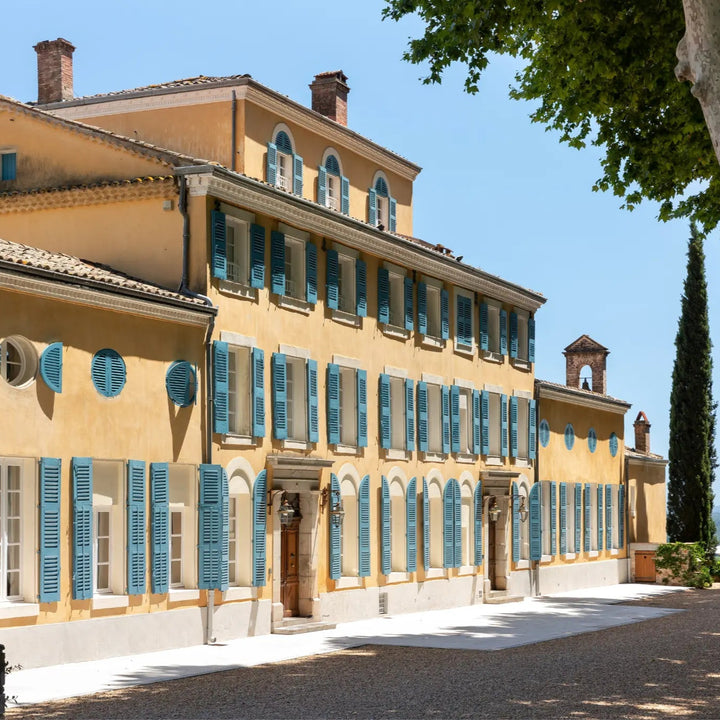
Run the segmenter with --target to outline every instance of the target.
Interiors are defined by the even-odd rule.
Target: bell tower
[[[563,352],[566,358],[566,386],[590,391],[602,394],[607,394],[606,374],[606,358],[610,351],[595,341],[587,335],[583,335],[565,348]],[[591,369],[592,377],[591,385],[587,382],[587,378],[581,378],[581,369],[587,366]]]

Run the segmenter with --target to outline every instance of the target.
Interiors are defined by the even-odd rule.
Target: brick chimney
[[[650,453],[650,429],[651,425],[648,420],[644,412],[640,411],[634,423],[635,437],[635,450],[638,452],[648,454]]]
[[[37,54],[38,76],[38,104],[42,105],[52,103],[70,100],[74,98],[73,87],[73,70],[72,57],[75,47],[67,40],[60,38],[53,41],[41,41],[34,48]]]
[[[309,86],[312,93],[312,109],[347,127],[347,96],[350,89],[347,84],[347,77],[341,70],[317,74],[313,82]]]

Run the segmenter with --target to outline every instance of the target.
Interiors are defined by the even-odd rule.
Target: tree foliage
[[[689,244],[687,270],[676,339],[676,357],[673,371],[670,413],[669,473],[667,527],[668,539],[673,542],[701,542],[708,550],[715,546],[715,528],[712,516],[715,461],[714,441],[715,435],[715,405],[712,398],[712,366],[703,242],[693,225]]]
[[[441,82],[444,71],[455,61],[466,65],[468,72],[464,88],[471,93],[477,92],[479,79],[493,52],[519,58],[523,64],[509,93],[513,98],[539,102],[530,119],[560,133],[561,140],[578,149],[592,143],[605,149],[601,174],[593,189],[613,192],[623,199],[623,207],[631,209],[646,198],[659,202],[659,219],[689,217],[707,233],[720,222],[720,170],[701,109],[688,84],[677,82],[674,73],[676,47],[685,30],[682,0],[403,0],[388,0],[382,16],[395,20],[417,13],[425,26],[424,36],[411,40],[403,58],[415,64],[429,63],[425,83]]]

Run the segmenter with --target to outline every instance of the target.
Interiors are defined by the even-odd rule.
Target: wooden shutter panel
[[[327,251],[326,256],[326,284],[327,308],[337,310],[339,306],[339,295],[338,276],[339,272],[338,255],[337,251],[332,249]]]
[[[341,213],[348,215],[349,213],[349,178],[342,176],[341,179]]]
[[[423,477],[423,561],[423,566],[425,571],[429,570],[430,566],[430,529],[429,506],[428,484],[426,478]]]
[[[311,304],[317,304],[317,248],[315,244],[308,241],[305,245],[306,277],[306,301]]]
[[[213,413],[214,433],[225,434],[229,432],[228,400],[229,381],[228,376],[228,343],[220,341],[213,341]]]
[[[489,399],[489,392],[485,390],[480,392],[481,414],[481,454],[485,455],[489,455],[489,439],[490,431],[489,422],[490,416]]]
[[[624,548],[625,542],[625,489],[624,485],[620,485],[618,489],[618,546],[620,549]]]
[[[444,455],[450,452],[451,441],[450,422],[450,398],[449,387],[442,385],[441,392],[442,418],[442,446]]]
[[[510,312],[510,358],[518,358],[518,315],[514,312]]]
[[[416,479],[414,476],[408,483],[406,502],[406,517],[407,539],[406,547],[407,567],[407,572],[415,572],[417,569],[417,486]]]
[[[212,256],[211,260],[212,272],[213,277],[220,279],[227,279],[227,264],[226,233],[226,218],[225,214],[217,210],[211,211],[211,246]]]
[[[280,353],[274,353],[272,357],[272,381],[273,403],[273,434],[276,439],[283,440],[287,438],[287,379],[286,356]]]
[[[202,589],[219,589],[221,580],[222,540],[222,469],[220,465],[200,464],[200,493],[198,513],[199,521],[198,566],[199,581],[197,586]]]
[[[328,515],[329,521],[329,549],[330,555],[329,562],[330,578],[336,580],[341,577],[342,559],[341,551],[342,529],[340,524],[333,515],[329,511]],[[330,494],[330,508],[337,507],[341,504],[342,500],[340,484],[336,474],[331,473]]]
[[[388,482],[386,477],[382,475],[381,482],[381,570],[384,575],[389,575],[392,569],[391,546],[391,512],[390,495]]]
[[[591,547],[591,532],[592,528],[591,507],[591,488],[590,484],[585,484],[584,513],[584,548],[585,552],[589,552]]]
[[[358,447],[367,447],[368,443],[367,412],[367,375],[366,371],[362,369],[358,369],[356,373],[357,393],[357,410],[358,414],[357,429],[357,443]]]
[[[367,272],[366,263],[359,259],[355,259],[355,266],[356,292],[356,314],[360,317],[367,317]]]
[[[460,387],[453,384],[450,388],[451,425],[451,451],[454,453],[460,453]]]
[[[303,196],[303,158],[296,154],[293,154],[292,158],[293,162],[293,193],[298,196]]]
[[[605,527],[606,544],[605,545],[607,550],[612,550],[612,514],[613,510],[612,505],[612,485],[606,483],[605,490],[605,516],[606,520]]]
[[[482,526],[483,510],[482,487],[482,482],[478,480],[474,494],[474,565],[481,565],[483,560],[482,545]]]
[[[266,471],[262,470],[257,476],[254,483],[253,494],[253,586],[264,586],[266,582],[266,533],[267,511],[267,484]]]
[[[529,529],[530,539],[530,558],[533,562],[541,560],[542,552],[541,532],[542,532],[540,495],[540,483],[536,482],[530,489],[529,498],[529,519],[530,525]]]
[[[378,268],[378,322],[386,324],[390,323],[390,306],[389,283],[389,273],[387,269],[383,268]]]
[[[535,321],[533,317],[530,317],[528,321],[528,361],[534,364],[535,360]]]
[[[567,537],[567,484],[561,481],[560,486],[560,554],[567,554],[568,550]]]
[[[60,600],[60,547],[61,529],[60,525],[61,503],[61,460],[57,458],[49,458],[45,457],[40,459],[39,468],[40,527],[39,536],[39,554],[40,558],[39,579],[39,602],[54,602]]]
[[[286,250],[285,245],[285,237],[283,233],[273,230],[271,233],[271,292],[280,295],[285,295],[285,254]]]
[[[457,480],[453,479],[453,500],[454,520],[453,555],[454,567],[460,567],[462,563],[462,511],[461,492],[459,484]]]
[[[575,552],[578,553],[581,551],[581,538],[582,512],[582,485],[579,483],[575,483],[574,493],[575,491],[575,504],[574,508],[575,516]]]
[[[512,499],[512,559],[514,563],[518,563],[520,559],[520,535],[521,529],[520,525],[521,521],[519,509],[520,503],[520,497],[517,483],[513,481],[511,485]]]
[[[265,281],[265,251],[266,231],[264,227],[252,222],[250,229],[250,285],[254,288],[263,288]]]
[[[168,396],[174,403],[180,407],[187,407],[195,401],[196,393],[197,380],[195,371],[191,363],[184,361],[174,361],[170,366],[166,374],[166,388]]]
[[[450,568],[454,566],[454,501],[453,479],[449,479],[446,484],[443,493],[443,567]]]
[[[473,431],[472,435],[473,439],[473,454],[478,455],[481,453],[481,396],[479,390],[472,390],[472,413]]]
[[[597,488],[597,546],[599,551],[603,549],[603,485],[598,483]]]
[[[62,393],[63,344],[62,342],[56,342],[49,345],[43,352],[40,358],[40,362],[39,367],[41,375],[47,386],[56,393]]]
[[[500,351],[502,355],[507,355],[508,351],[507,324],[507,313],[504,309],[500,309]]]
[[[309,441],[315,443],[319,442],[319,425],[318,402],[317,361],[308,358],[306,367],[307,373],[308,420],[308,437]]]
[[[368,191],[368,224],[374,227],[377,226],[377,194],[374,189],[370,188]]]
[[[137,460],[128,460],[127,466],[127,591],[129,595],[144,594],[146,589],[146,511],[145,488],[145,463]]]
[[[472,345],[472,300],[465,296],[457,296],[457,316],[456,320],[457,332],[457,338],[459,343],[468,346]]]
[[[276,145],[272,143],[268,143],[267,146],[266,169],[266,179],[268,183],[273,186],[277,185],[277,149]]]
[[[169,467],[167,463],[151,463],[150,469],[151,519],[151,592],[156,593],[167,593],[169,588],[169,565],[170,541],[169,518]]]
[[[479,315],[480,319],[479,327],[480,339],[480,349],[484,351],[489,351],[489,312],[487,303],[481,303]]]
[[[502,394],[500,403],[501,411],[501,453],[502,457],[508,457],[508,397],[506,394]]]
[[[518,398],[515,396],[510,396],[510,452],[512,457],[518,457]]]
[[[449,294],[447,290],[441,288],[440,297],[441,325],[441,338],[445,340],[449,339],[450,330],[449,325]]]
[[[340,369],[338,365],[330,363],[327,367],[326,393],[327,397],[327,422],[328,444],[340,444]]]
[[[380,439],[382,448],[387,449],[391,448],[391,414],[390,377],[386,374],[379,375],[379,402],[380,424]]]
[[[93,534],[93,468],[91,458],[72,457],[73,501],[73,600],[91,599],[93,590],[93,560],[92,556]]]
[[[259,348],[252,348],[252,375],[253,395],[252,399],[253,433],[254,437],[265,437],[265,406],[264,383],[264,351]]]
[[[415,450],[415,419],[414,396],[414,383],[412,379],[405,379],[405,400],[406,422],[406,449],[411,452]]]
[[[414,321],[413,282],[411,277],[404,277],[404,326],[406,330],[412,331],[414,326]]]
[[[556,482],[552,481],[549,485],[550,493],[550,555],[555,556],[557,549],[557,487]]]
[[[226,471],[222,468],[221,489],[221,515],[222,527],[219,588],[222,591],[228,590],[229,584],[229,484]]]
[[[418,332],[426,336],[428,331],[427,326],[427,285],[423,282],[418,282],[417,289],[418,319]]]
[[[325,207],[327,204],[327,170],[323,165],[318,166],[317,191],[317,203]]]
[[[536,458],[537,442],[537,407],[535,399],[530,399],[529,404],[528,439],[528,457],[533,460]]]
[[[429,444],[428,409],[428,391],[426,382],[420,381],[417,384],[417,401],[418,423],[418,449],[422,452],[427,452]]]
[[[396,232],[396,216],[397,212],[396,208],[397,204],[395,199],[389,196],[389,232]]]
[[[366,577],[370,575],[370,564],[371,560],[370,547],[370,502],[369,475],[366,475],[362,480],[359,487],[358,499],[359,509],[359,577]]]
[[[11,152],[9,153],[4,153],[0,155],[0,180],[7,181],[16,180],[17,153]]]

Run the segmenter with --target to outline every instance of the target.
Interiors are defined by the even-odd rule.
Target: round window
[[[612,432],[609,439],[609,444],[611,456],[615,457],[618,451],[618,438],[616,433]]]
[[[575,440],[575,436],[574,429],[572,424],[568,423],[565,429],[564,433],[565,445],[568,450],[572,450]]]
[[[590,428],[588,432],[588,447],[591,453],[595,452],[597,445],[597,436],[594,428]]]
[[[542,447],[547,447],[549,443],[550,437],[550,429],[549,424],[547,420],[543,419],[540,423],[539,428],[539,436],[540,442]]]
[[[194,402],[196,394],[196,374],[192,365],[186,361],[175,361],[171,365],[166,374],[166,389],[171,400],[177,405],[181,407],[186,407],[190,405]]]
[[[114,397],[120,394],[126,381],[126,367],[124,361],[120,355],[114,350],[107,348],[97,352],[93,358],[91,366],[91,374],[93,383],[98,392],[105,397]]]
[[[34,346],[27,338],[16,335],[7,338],[0,343],[0,374],[7,383],[15,387],[22,387],[30,383],[35,377],[38,367],[38,358]]]

